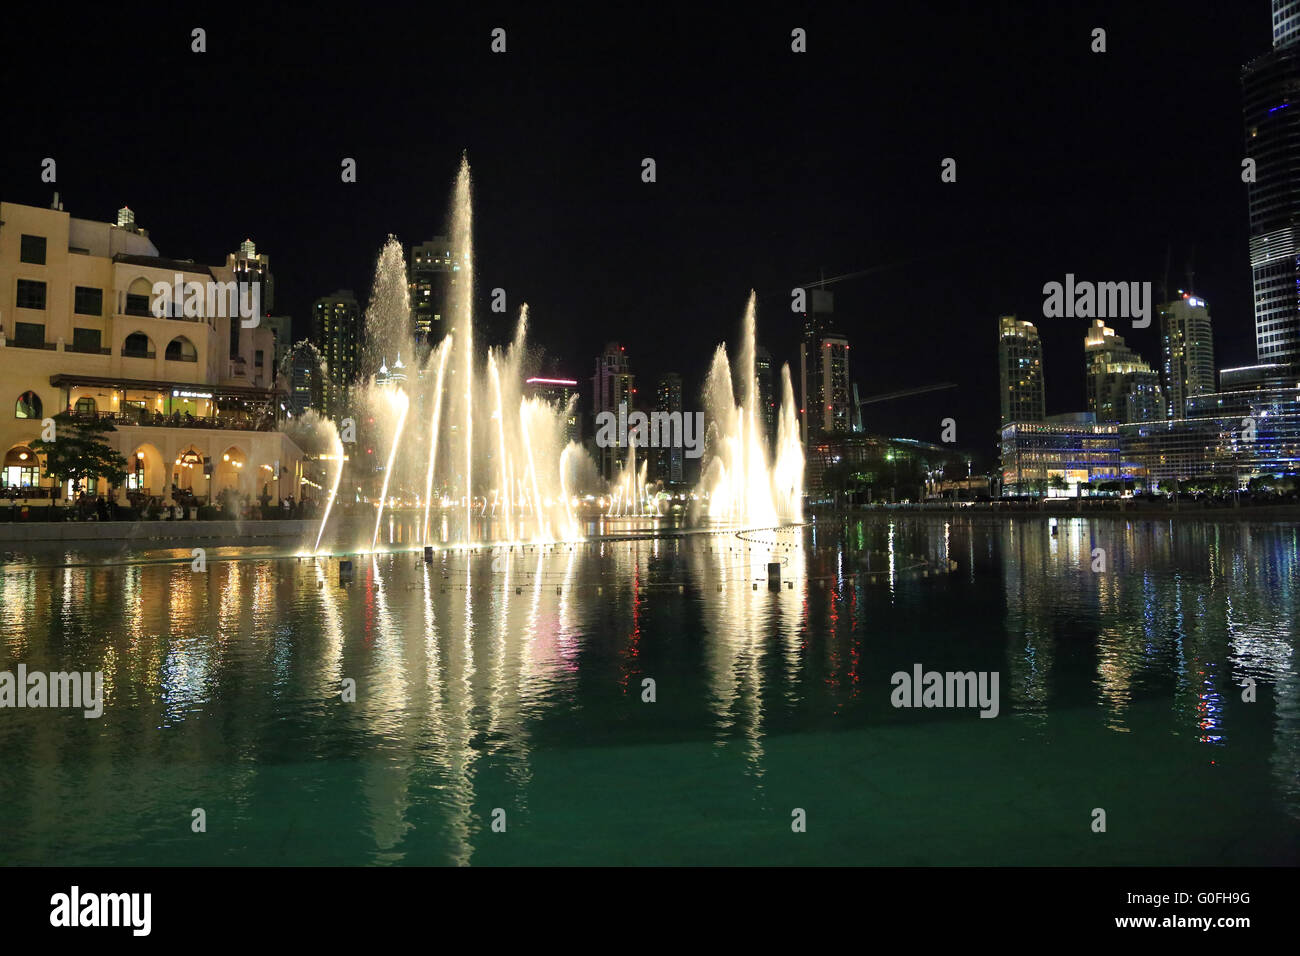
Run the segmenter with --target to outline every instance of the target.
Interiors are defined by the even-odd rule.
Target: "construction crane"
[[[857,382],[852,384],[853,402],[855,410],[855,417],[853,425],[853,432],[863,432],[863,426],[861,409],[863,405],[883,402],[956,387],[956,383],[940,383],[906,389],[863,398],[859,397]]]

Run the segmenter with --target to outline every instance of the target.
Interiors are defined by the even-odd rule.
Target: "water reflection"
[[[808,736],[826,759],[858,761],[871,742],[916,732],[912,747],[941,749],[972,726],[1058,749],[1065,761],[1091,759],[1123,738],[1140,740],[1172,772],[1182,762],[1261,753],[1278,807],[1300,820],[1300,688],[1295,659],[1300,533],[1295,526],[1061,519],[1054,534],[1046,521],[891,517],[787,529],[434,553],[381,553],[358,558],[354,581],[340,585],[337,559],[220,555],[200,574],[178,552],[127,556],[126,560],[9,561],[0,570],[3,668],[104,670],[105,718],[81,723],[61,713],[16,710],[0,713],[0,742],[8,759],[0,775],[15,811],[0,827],[5,862],[51,862],[44,847],[73,812],[97,823],[60,835],[74,862],[129,862],[141,858],[125,834],[140,831],[150,853],[196,863],[164,822],[175,806],[212,804],[236,822],[216,858],[240,861],[421,863],[524,862],[490,831],[497,807],[528,852],[563,861],[565,851],[537,835],[577,808],[628,800],[647,786],[637,747],[668,747],[651,777],[722,788],[714,798],[780,811],[791,758],[785,741]],[[1001,721],[962,721],[966,715],[898,711],[889,706],[889,674],[918,662],[934,668],[1002,671]],[[113,759],[170,769],[164,776],[113,772]],[[1241,688],[1253,680],[1258,701],[1244,703]],[[655,702],[642,699],[645,679],[655,680]],[[346,680],[356,681],[355,703],[343,698]],[[607,761],[629,776],[605,780]],[[713,755],[700,771],[694,747]]]

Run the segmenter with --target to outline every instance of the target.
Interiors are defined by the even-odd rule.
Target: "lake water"
[[[1295,649],[1300,600],[1300,525],[1064,518],[1054,536],[1045,520],[916,516],[825,522],[783,532],[715,533],[526,550],[356,555],[353,580],[340,587],[336,558],[299,558],[273,547],[207,550],[207,572],[192,571],[189,549],[7,552],[0,567],[0,671],[103,671],[103,716],[87,720],[80,709],[0,708],[0,864],[1256,864],[1300,861],[1300,690]],[[990,720],[973,707],[895,707],[892,674],[925,671],[997,674],[998,715]],[[768,589],[767,563],[781,564],[780,590]],[[193,832],[194,809],[202,809],[207,832]]]

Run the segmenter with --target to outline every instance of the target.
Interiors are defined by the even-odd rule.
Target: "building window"
[[[17,284],[17,298],[16,305],[20,308],[39,309],[43,310],[46,306],[46,283],[41,281],[18,279]]]
[[[97,412],[97,406],[94,398],[83,397],[78,399],[75,405],[75,413],[79,416],[94,417]]]
[[[98,288],[76,286],[74,290],[74,313],[85,315],[99,316],[103,314],[102,309],[103,291]]]
[[[42,236],[37,236],[22,234],[20,241],[20,261],[26,263],[44,265],[46,261],[46,238]]]
[[[33,487],[39,485],[39,469],[37,457],[25,446],[17,446],[9,451],[4,458],[3,468],[0,472],[0,486],[9,487]]]
[[[128,293],[126,297],[126,314],[138,316],[148,316],[152,314],[150,310],[150,295],[145,295]]]
[[[264,361],[264,354],[263,350],[255,350],[255,367],[259,369],[263,367]]]
[[[174,339],[167,345],[165,352],[165,359],[169,361],[197,362],[197,353],[195,347],[187,338],[182,336]]]
[[[73,340],[72,351],[79,352],[97,353],[101,351],[101,333],[99,329],[73,328]]]
[[[16,322],[14,344],[19,347],[43,349],[45,344],[45,325],[36,323]]]
[[[18,398],[15,407],[15,417],[21,419],[43,419],[43,405],[38,395],[32,391],[23,392]]]
[[[149,340],[145,334],[137,332],[127,336],[123,343],[122,356],[131,357],[152,358],[153,354],[149,348]]]

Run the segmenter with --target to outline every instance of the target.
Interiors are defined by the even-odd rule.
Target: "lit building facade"
[[[618,414],[620,404],[626,404],[629,413],[634,409],[636,392],[635,381],[625,347],[616,342],[611,342],[597,358],[593,378],[593,400],[592,415],[596,416],[603,412]],[[596,446],[595,455],[599,471],[607,479],[611,479],[623,465],[627,455],[627,448],[623,441],[624,436],[616,434],[614,443],[607,447]],[[598,433],[593,422],[593,435]]]
[[[821,433],[824,420],[823,412],[826,403],[823,391],[824,375],[822,342],[825,336],[832,333],[834,322],[834,294],[822,288],[806,288],[805,293],[807,298],[800,345],[800,421],[802,437],[806,445],[810,438]]]
[[[299,416],[308,410],[321,408],[325,383],[314,354],[310,350],[304,349],[294,354],[291,367],[290,398],[291,408],[295,416]]]
[[[807,296],[807,310],[804,314],[803,334],[800,345],[801,430],[805,444],[819,436],[850,432],[852,418],[850,399],[849,340],[834,330],[834,293],[818,288],[805,289]]]
[[[661,376],[656,385],[655,402],[655,410],[664,413],[680,415],[683,411],[683,389],[681,374],[669,372]],[[655,477],[667,484],[681,484],[684,480],[684,449],[678,446],[655,449]]]
[[[450,242],[445,236],[439,236],[412,247],[409,264],[409,283],[411,313],[415,341],[420,344],[436,345],[444,336],[449,326],[445,316],[450,291],[459,278],[461,264],[452,253]]]
[[[351,290],[339,290],[331,295],[317,299],[313,304],[313,322],[321,352],[328,366],[328,381],[322,384],[320,411],[328,418],[337,420],[347,415],[351,405],[351,391],[358,374],[362,347],[361,334],[361,314],[358,302]]]
[[[1159,373],[1151,368],[1114,330],[1106,326],[1103,320],[1094,319],[1085,339],[1085,375],[1088,409],[1099,422],[1123,423],[1163,419],[1167,417]]]
[[[7,392],[0,399],[0,446],[4,457],[0,477],[9,497],[57,499],[69,492],[43,476],[43,462],[29,445],[41,437],[44,419],[63,413],[112,421],[115,427],[105,438],[127,463],[127,480],[118,495],[137,491],[151,497],[211,497],[227,488],[254,497],[265,491],[273,497],[298,497],[304,476],[302,451],[279,431],[286,397],[275,388],[272,375],[273,333],[264,326],[242,329],[238,354],[230,356],[231,326],[240,324],[240,315],[211,314],[206,300],[196,316],[179,314],[170,298],[154,292],[155,283],[221,283],[235,282],[234,269],[164,259],[131,217],[119,214],[126,226],[74,218],[61,210],[0,203],[0,378]],[[103,485],[86,491],[107,495]]]
[[[1045,419],[1045,397],[1043,351],[1036,327],[1028,321],[1020,320],[1013,314],[999,317],[999,372],[1001,425],[1017,422],[1037,422]]]
[[[1185,293],[1182,298],[1163,305],[1160,309],[1161,334],[1163,353],[1163,371],[1168,418],[1173,419],[1185,417],[1188,412],[1190,400],[1196,396],[1215,391],[1215,371],[1212,327],[1208,304],[1205,300]]]
[[[1126,460],[1139,461],[1155,485],[1198,478],[1228,478],[1240,484],[1260,475],[1296,474],[1300,469],[1300,381],[1285,387],[1248,387],[1201,394],[1190,400],[1189,415],[1181,419],[1122,427],[1121,432]]]
[[[1092,413],[1073,413],[1053,416],[1038,422],[1010,422],[1001,428],[1001,482],[1003,495],[1074,496],[1079,494],[1077,485],[1103,481],[1131,480],[1139,474],[1139,469],[1124,465],[1118,425],[1114,423],[1098,423]]]
[[[264,323],[273,310],[274,304],[274,280],[270,271],[269,256],[257,253],[255,243],[250,239],[245,239],[241,244],[238,252],[228,255],[226,265],[233,273],[236,280],[241,283],[258,283],[260,288],[260,322]],[[233,359],[241,353],[241,334],[245,332],[240,323],[233,323],[230,330],[230,355]]]
[[[818,396],[820,403],[815,409],[808,409],[809,422],[817,421],[816,434],[828,435],[845,434],[851,430],[852,414],[850,399],[849,341],[846,337],[836,334],[829,334],[821,337],[818,345],[820,357],[817,367],[820,377],[814,392]]]
[[[1255,162],[1254,182],[1247,182],[1249,209],[1249,252],[1252,272],[1257,358],[1259,362],[1300,362],[1300,181],[1300,60],[1297,3],[1273,2],[1274,49],[1245,65],[1242,75],[1245,134],[1245,155]]]

